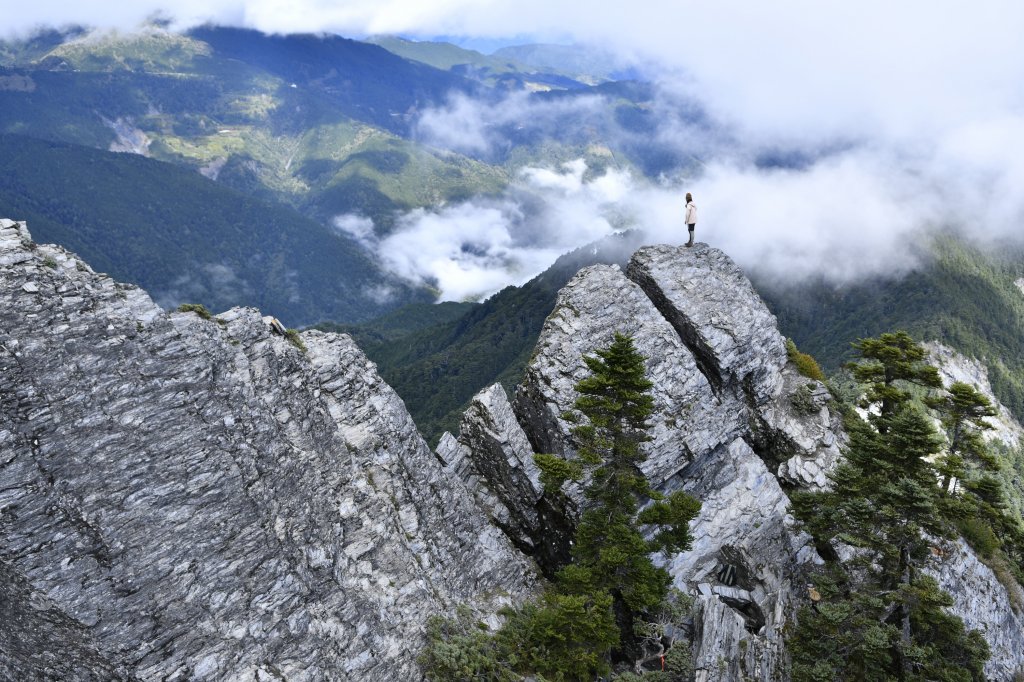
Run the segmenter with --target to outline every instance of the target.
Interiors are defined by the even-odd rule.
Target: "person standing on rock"
[[[692,194],[688,192],[686,194],[685,221],[688,227],[689,237],[689,241],[684,245],[687,247],[692,247],[694,243],[694,232],[697,219],[697,213],[696,206],[693,202]]]

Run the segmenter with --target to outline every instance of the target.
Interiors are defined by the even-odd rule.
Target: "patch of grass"
[[[999,542],[988,523],[975,517],[959,520],[957,526],[963,537],[979,557],[987,560],[991,559],[1000,546]]]
[[[178,306],[177,312],[191,312],[196,314],[204,320],[212,320],[213,317],[209,310],[202,304],[186,303]]]
[[[788,358],[796,367],[799,372],[804,376],[815,380],[824,382],[825,376],[817,362],[811,355],[801,352],[797,348],[795,342],[791,339],[786,339],[785,344]]]
[[[790,398],[791,405],[798,414],[805,416],[816,414],[819,410],[818,406],[814,402],[812,394],[813,390],[811,384],[803,384],[793,392]]]
[[[294,329],[287,329],[285,335],[286,339],[294,346],[303,353],[307,353],[308,350],[304,343],[298,330]]]

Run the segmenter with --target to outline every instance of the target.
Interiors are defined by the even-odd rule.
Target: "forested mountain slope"
[[[922,266],[902,277],[838,288],[826,285],[812,285],[782,290],[766,282],[759,285],[759,290],[779,320],[780,328],[832,372],[852,357],[850,342],[890,330],[903,328],[919,339],[945,342],[965,355],[980,360],[987,369],[995,395],[1020,420],[1024,419],[1024,290],[1015,282],[1024,276],[1024,250],[1011,244],[985,247],[969,244],[952,235],[941,235],[931,240],[928,257]]]
[[[381,271],[358,244],[287,207],[258,200],[180,167],[136,155],[115,153],[18,136],[0,135],[0,203],[8,214],[31,221],[39,238],[75,249],[101,270],[147,289],[160,304],[170,308],[186,302],[202,303],[215,312],[237,305],[253,305],[293,326],[329,319],[363,319],[381,311],[380,287],[390,287],[395,300],[431,299],[427,291],[415,289]]]

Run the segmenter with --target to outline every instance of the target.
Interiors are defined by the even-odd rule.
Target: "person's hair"
[[[692,198],[692,194],[689,192],[687,192],[686,195],[686,200],[687,202],[691,202],[693,200]]]

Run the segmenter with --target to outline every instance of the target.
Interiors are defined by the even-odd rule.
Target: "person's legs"
[[[689,237],[689,241],[684,245],[687,247],[692,247],[694,243],[694,236],[695,224],[688,225]]]

